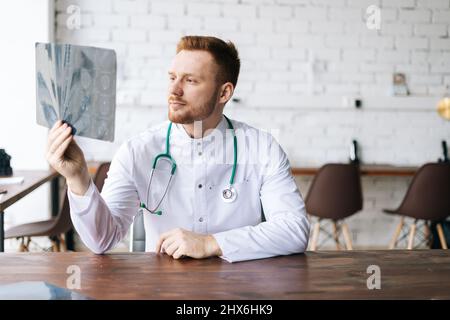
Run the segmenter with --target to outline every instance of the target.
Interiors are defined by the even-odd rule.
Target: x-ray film
[[[115,128],[116,62],[115,50],[67,44],[43,43],[36,43],[36,85],[37,89],[36,96],[36,119],[38,124],[51,128],[57,120],[63,120],[73,127],[73,132],[77,135],[102,140],[113,141]]]

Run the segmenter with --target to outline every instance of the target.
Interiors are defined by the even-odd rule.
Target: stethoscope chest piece
[[[222,190],[222,198],[224,202],[229,203],[233,202],[235,201],[237,197],[237,193],[233,186],[228,186]]]

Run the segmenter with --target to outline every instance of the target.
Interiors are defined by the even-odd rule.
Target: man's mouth
[[[186,105],[186,103],[179,101],[173,100],[169,100],[169,105],[175,110],[177,110],[181,108]]]

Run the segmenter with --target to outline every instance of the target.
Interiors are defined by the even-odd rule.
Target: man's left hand
[[[211,235],[200,234],[185,230],[180,228],[176,228],[161,235],[156,246],[156,252],[158,253],[162,251],[176,259],[186,256],[199,259],[214,256],[219,256],[223,254],[215,238]]]

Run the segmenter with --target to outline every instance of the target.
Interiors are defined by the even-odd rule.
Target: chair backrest
[[[418,170],[410,184],[407,192],[403,200],[396,213],[412,217],[418,219],[437,221],[443,220],[450,215],[450,163],[427,163]]]
[[[49,234],[49,236],[56,236],[61,234],[62,233],[66,233],[72,229],[73,227],[72,222],[70,216],[70,211],[69,202],[67,194],[67,186],[63,202],[62,207],[59,213],[56,217],[54,223],[50,229]]]
[[[145,237],[144,218],[144,214],[143,212],[139,210],[133,221],[133,223],[131,227],[130,242],[130,252],[145,252],[145,241],[146,235]]]
[[[67,194],[67,186],[65,193],[64,191],[65,196],[60,213],[58,215],[55,220],[55,222],[51,228],[50,235],[57,235],[68,232],[69,230],[73,228],[72,222],[70,216],[70,209],[69,202]],[[107,173],[109,169],[110,163],[106,162],[101,164],[98,168],[94,177],[93,181],[96,186],[101,193]]]
[[[305,201],[306,207],[306,211],[310,214],[322,218],[337,220],[343,219],[360,211],[363,207],[363,197],[362,193],[360,173],[358,164],[326,164],[320,168],[318,172],[314,178]]]

